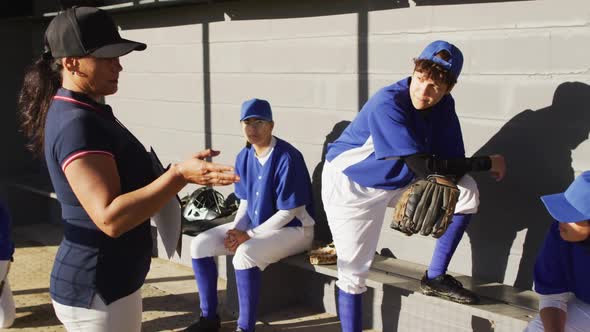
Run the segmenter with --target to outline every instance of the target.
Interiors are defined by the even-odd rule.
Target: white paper
[[[166,205],[151,218],[153,224],[155,224],[158,232],[163,243],[167,255],[169,259],[174,255],[176,249],[181,256],[181,242],[179,242],[181,238],[181,207],[180,200],[176,194],[173,198],[168,201]],[[165,172],[165,170],[153,148],[150,147],[150,151],[149,153],[152,160],[152,164],[155,173],[159,176]]]
[[[163,208],[152,217],[152,220],[155,224],[160,237],[161,237],[164,248],[169,259],[173,256],[179,242],[181,233],[181,207],[176,197],[173,197]],[[179,255],[180,257],[180,250]]]

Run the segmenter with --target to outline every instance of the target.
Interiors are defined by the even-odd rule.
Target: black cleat
[[[479,303],[479,297],[471,291],[464,288],[462,284],[455,278],[447,274],[441,275],[433,279],[428,279],[426,272],[421,280],[421,290],[424,295],[435,296],[450,300],[451,301],[463,304],[475,304]]]
[[[184,330],[186,332],[218,332],[220,328],[220,319],[218,315],[214,318],[206,318],[201,316],[199,320],[193,323]]]

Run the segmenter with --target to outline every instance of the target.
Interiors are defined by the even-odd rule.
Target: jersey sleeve
[[[555,221],[551,226],[535,265],[534,276],[535,291],[540,294],[544,295],[553,294],[558,294],[568,292],[568,284],[566,278],[565,268],[563,261],[569,257],[563,257],[564,252],[560,247],[564,244],[559,235],[557,222]]]
[[[106,128],[102,127],[98,120],[90,116],[83,115],[72,119],[64,126],[56,138],[53,149],[56,158],[62,169],[65,169],[69,163],[82,156],[88,154],[102,154],[115,157],[115,143]]]
[[[276,169],[275,174],[276,207],[280,210],[289,210],[300,206],[309,204],[311,200],[311,186],[308,172],[306,166],[302,157],[293,153],[285,156],[281,159]]]
[[[424,148],[419,142],[410,122],[409,118],[401,108],[393,102],[381,102],[370,115],[368,119],[368,124],[374,147],[376,159],[384,159],[405,156],[423,152]]]
[[[234,190],[236,197],[242,200],[248,200],[247,182],[246,172],[247,172],[246,165],[247,167],[247,158],[248,154],[246,149],[242,149],[236,158],[235,167],[235,173],[240,177],[240,181],[234,184]]]

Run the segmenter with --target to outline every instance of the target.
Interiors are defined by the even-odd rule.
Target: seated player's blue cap
[[[573,181],[564,193],[542,196],[541,198],[547,209],[554,219],[560,222],[578,222],[588,220],[590,220],[590,171],[585,171]]]
[[[416,59],[425,60],[429,60],[434,62],[450,72],[457,80],[462,69],[464,59],[461,51],[454,45],[445,41],[439,40],[433,42],[428,45]],[[451,57],[447,62],[441,58],[436,56],[440,51],[447,51]]]
[[[265,100],[255,98],[246,101],[242,104],[241,111],[240,121],[243,121],[247,119],[255,117],[261,119],[268,121],[272,121],[272,114],[270,104]]]

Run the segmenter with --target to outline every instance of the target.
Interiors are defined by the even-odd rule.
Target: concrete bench
[[[485,283],[466,276],[452,274],[459,280],[482,297],[482,303],[474,306],[457,304],[446,300],[422,295],[419,291],[419,283],[426,266],[392,258],[376,255],[367,282],[368,290],[363,297],[364,327],[384,331],[422,331],[426,330],[447,331],[522,331],[528,322],[537,312],[537,295],[531,291],[523,291],[498,283]],[[294,306],[306,306],[316,310],[336,314],[336,286],[337,270],[336,265],[314,266],[310,264],[306,255],[297,255],[282,260],[268,267],[264,272],[259,311],[261,315]],[[47,179],[41,176],[27,176],[3,183],[1,194],[7,199],[16,224],[23,224],[45,222],[54,223],[60,220],[59,204]],[[231,257],[217,257],[220,278],[228,280],[227,297],[220,301],[237,314],[237,295]],[[172,260],[191,267],[190,243],[194,236],[182,235],[181,255],[175,255]],[[154,255],[167,259],[161,243],[154,229],[155,244]],[[216,220],[215,223],[221,224],[230,220]]]
[[[482,303],[474,306],[457,304],[446,300],[422,295],[419,291],[419,283],[426,266],[392,258],[376,255],[367,282],[368,290],[363,297],[363,327],[384,331],[482,331],[522,331],[528,322],[537,312],[537,297],[533,291],[523,291],[498,283],[485,283],[466,276],[452,274],[459,280],[482,297]],[[336,265],[314,266],[310,264],[306,255],[297,255],[282,260],[268,267],[264,272],[259,311],[261,315],[296,306],[304,306],[333,314],[337,314],[335,281],[337,277]],[[54,223],[60,220],[59,205],[54,194],[46,181],[34,176],[14,180],[4,184],[2,193],[9,203],[16,224],[45,222]],[[220,277],[228,281],[226,298],[221,300],[229,310],[237,314],[237,295],[231,257],[217,257]],[[175,255],[171,260],[190,267],[190,243],[194,236],[182,235],[181,255]],[[154,229],[155,244],[154,255],[166,258],[161,242]],[[217,220],[220,225],[228,220]]]
[[[467,276],[452,274],[467,287],[482,296],[482,303],[478,305],[462,305],[438,298],[422,295],[419,290],[420,280],[427,266],[421,265],[401,260],[376,255],[367,282],[368,292],[363,296],[364,327],[385,331],[416,331],[425,330],[448,331],[522,331],[532,317],[536,314],[537,296],[533,291],[521,291],[506,285],[495,283],[484,283]],[[332,281],[324,286],[322,304],[327,312],[336,314],[335,302],[337,269],[335,265],[315,266],[309,264],[306,255],[298,255],[286,259],[280,263],[300,268],[311,273],[310,282],[316,279],[312,274],[318,274],[331,278]],[[311,285],[311,290],[319,287]]]
[[[462,305],[438,298],[422,295],[419,290],[420,280],[427,266],[392,258],[376,255],[367,282],[368,291],[363,295],[363,328],[384,331],[477,331],[481,332],[502,331],[522,331],[537,312],[538,299],[535,293],[529,290],[523,291],[503,284],[481,282],[467,276],[452,274],[468,288],[473,290],[481,296],[483,302],[478,305]],[[337,314],[336,297],[336,286],[337,270],[336,265],[327,265],[315,266],[310,264],[307,255],[303,254],[286,258],[268,267],[263,274],[259,312],[260,316],[283,309],[298,306],[306,306],[319,311]],[[228,280],[226,298],[221,300],[230,310],[237,314],[237,296],[231,256],[222,256],[217,258],[220,278]],[[190,267],[190,242],[193,236],[183,235],[182,256],[175,255],[172,260]],[[165,257],[161,249],[157,255]]]

